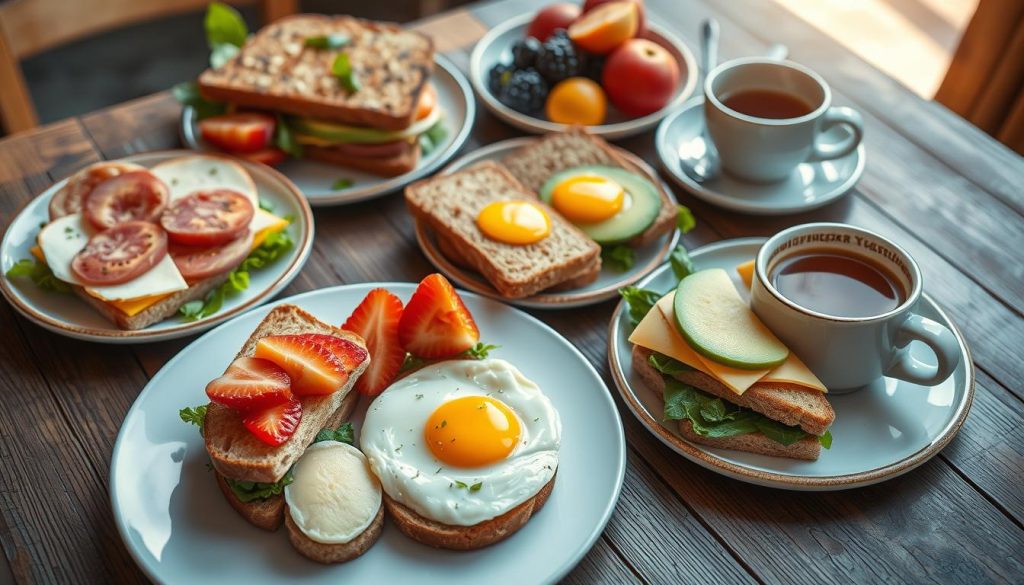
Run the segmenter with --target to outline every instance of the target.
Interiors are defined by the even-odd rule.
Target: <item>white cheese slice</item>
[[[257,190],[252,178],[241,165],[220,157],[197,155],[177,158],[155,165],[151,171],[169,187],[171,201],[183,197],[197,190],[223,188],[237,191],[249,197],[254,207],[258,207]]]

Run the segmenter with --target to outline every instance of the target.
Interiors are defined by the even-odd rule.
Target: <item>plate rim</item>
[[[503,309],[515,311],[530,324],[553,337],[581,362],[596,382],[607,391],[601,394],[608,410],[617,424],[613,426],[617,437],[615,481],[608,501],[601,512],[597,523],[582,545],[564,560],[552,573],[552,582],[557,582],[570,572],[592,549],[605,530],[617,506],[623,488],[628,457],[624,426],[611,390],[595,367],[580,350],[559,332],[536,317],[520,309],[470,291],[460,293],[481,302],[501,305]],[[382,287],[388,289],[398,286],[414,288],[417,283],[389,281],[343,284],[299,293],[258,306],[231,320],[219,324],[182,348],[153,375],[138,394],[122,420],[111,452],[110,469],[107,475],[109,490],[109,502],[115,525],[122,542],[136,564],[152,581],[162,583],[158,576],[140,557],[133,546],[129,545],[129,529],[117,500],[118,487],[115,480],[118,467],[118,459],[115,455],[121,450],[126,422],[133,416],[156,379],[163,375],[181,360],[187,349],[207,336],[212,336],[220,329],[231,325],[236,319],[265,310],[269,312],[273,307],[288,303],[298,304],[304,297],[332,293],[346,289]]]
[[[513,29],[526,26],[535,15],[532,11],[504,21],[493,27],[474,44],[469,63],[469,78],[475,92],[488,110],[499,118],[521,130],[534,133],[560,132],[569,129],[571,125],[556,123],[519,113],[499,102],[484,85],[485,72],[481,70],[483,53],[498,37]],[[694,53],[680,38],[667,29],[648,19],[647,30],[659,37],[680,54],[687,71],[687,77],[679,94],[657,111],[642,117],[620,122],[585,127],[589,133],[613,140],[621,139],[641,133],[653,127],[674,110],[691,98],[695,90],[700,76]]]
[[[704,99],[702,95],[692,97],[676,110],[668,114],[659,124],[656,130],[654,144],[660,165],[665,172],[674,183],[689,194],[717,207],[750,215],[769,216],[787,215],[811,211],[825,206],[837,201],[850,193],[863,175],[866,165],[866,150],[863,140],[854,151],[857,156],[857,165],[846,180],[824,196],[810,203],[781,206],[770,206],[732,198],[719,192],[710,190],[693,181],[683,173],[678,173],[666,161],[667,153],[673,152],[667,143],[668,128],[678,119],[703,103]]]
[[[113,344],[148,343],[173,339],[208,330],[238,315],[260,306],[291,283],[307,262],[313,246],[315,227],[311,206],[296,185],[276,169],[220,154],[202,153],[187,149],[165,149],[135,153],[121,158],[98,161],[103,162],[123,161],[128,163],[152,158],[156,162],[186,156],[214,156],[240,164],[252,175],[265,174],[272,182],[277,181],[283,188],[280,192],[293,199],[299,211],[303,228],[300,241],[296,246],[297,253],[278,278],[267,287],[239,305],[207,318],[154,331],[149,327],[138,330],[122,330],[113,325],[108,329],[89,327],[68,323],[44,314],[22,300],[11,290],[12,284],[6,276],[0,276],[0,291],[11,306],[28,320],[54,333],[79,340]],[[69,179],[72,174],[56,182],[31,199],[19,210],[11,224],[17,222],[28,209],[44,198],[50,199]],[[10,231],[9,225],[0,244],[0,250],[8,250]],[[74,302],[85,302],[75,296]]]
[[[420,250],[432,265],[462,287],[475,293],[506,303],[526,308],[547,310],[573,308],[593,305],[614,298],[619,288],[631,285],[643,279],[667,259],[681,238],[679,230],[674,228],[653,259],[641,269],[635,279],[624,279],[596,290],[575,294],[571,291],[551,292],[542,292],[519,299],[505,298],[488,283],[482,284],[446,258],[431,240],[432,230],[421,221],[413,219],[414,233]],[[538,136],[521,136],[494,142],[465,154],[450,162],[438,172],[438,176],[449,175],[494,153],[523,147],[542,139]],[[625,148],[615,145],[609,145],[649,175],[649,179],[654,182],[666,193],[673,204],[678,205],[674,193],[662,180],[655,169],[641,158]]]
[[[958,404],[950,421],[929,444],[897,461],[871,470],[848,474],[817,477],[784,474],[753,469],[724,460],[710,453],[702,446],[691,443],[669,431],[657,421],[642,412],[638,399],[630,386],[616,351],[622,315],[625,309],[624,300],[618,303],[609,322],[608,331],[608,365],[618,393],[634,416],[646,430],[679,455],[709,470],[734,479],[762,486],[800,491],[836,491],[866,486],[892,479],[912,470],[934,457],[953,440],[961,428],[972,406],[975,393],[976,376],[970,349],[959,328],[938,303],[924,292],[921,296],[930,303],[951,327],[966,360],[965,398]],[[702,246],[691,252],[691,256],[715,252],[727,248],[763,244],[768,238],[752,237],[723,240]],[[669,267],[664,266],[653,271],[636,285],[643,287]]]
[[[412,182],[432,174],[450,161],[461,149],[468,139],[476,120],[476,101],[473,97],[473,90],[467,78],[450,59],[440,53],[435,53],[434,58],[436,64],[451,77],[453,82],[459,87],[466,113],[464,122],[450,145],[432,161],[396,177],[390,177],[381,183],[356,189],[338,191],[336,195],[316,196],[312,198],[302,193],[312,207],[328,207],[352,204],[384,196],[400,189]],[[203,149],[196,140],[195,133],[191,123],[194,110],[191,106],[183,105],[179,119],[178,129],[179,137],[186,149],[196,152],[217,152]]]

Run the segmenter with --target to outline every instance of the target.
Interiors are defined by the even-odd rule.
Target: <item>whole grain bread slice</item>
[[[290,512],[286,509],[284,517],[289,539],[295,549],[304,556],[319,563],[330,564],[346,562],[364,554],[377,541],[383,530],[384,518],[384,506],[381,505],[374,519],[368,527],[354,539],[346,543],[336,544],[327,544],[314,541],[304,534],[293,521]]]
[[[676,207],[672,198],[664,189],[658,177],[652,176],[631,161],[617,148],[609,144],[599,137],[591,135],[583,127],[575,126],[563,132],[550,133],[508,155],[502,162],[515,178],[532,191],[539,192],[541,187],[553,174],[566,169],[584,165],[602,165],[618,167],[646,178],[653,184],[662,200],[661,210],[652,224],[642,233],[627,242],[628,246],[639,247],[651,243],[674,229],[677,215]]]
[[[694,432],[689,421],[681,420],[679,426],[681,434],[690,441],[710,446],[745,451],[767,455],[810,460],[816,460],[820,452],[820,444],[815,436],[806,437],[788,446],[783,445],[758,432],[724,438],[713,438],[705,437]],[[664,392],[665,382],[663,375],[651,366],[648,359],[652,352],[640,346],[634,346],[632,353],[633,367],[647,386],[660,394]],[[702,390],[717,395],[726,400],[759,412],[750,401],[740,404],[740,398],[723,386],[720,388],[733,396],[720,395],[703,383],[712,378],[702,375],[707,380],[688,377],[688,382],[677,376],[676,378]],[[794,424],[780,419],[762,412],[767,416],[785,424]],[[829,404],[827,410],[832,411]]]
[[[218,274],[192,284],[187,289],[173,293],[134,315],[129,315],[112,305],[89,294],[83,287],[72,285],[74,292],[96,310],[122,330],[140,330],[171,317],[177,313],[182,305],[191,301],[204,299],[209,292],[222,285],[227,279],[228,273]]]
[[[522,298],[575,277],[595,262],[600,262],[600,247],[583,233],[537,199],[536,194],[526,188],[503,167],[492,161],[485,161],[461,171],[412,183],[405,190],[406,204],[415,218],[425,222],[437,234],[458,243],[465,259],[506,298]],[[476,219],[481,210],[490,203],[510,199],[537,201],[551,219],[550,235],[535,243],[526,245],[512,245],[490,239],[477,226]]]
[[[383,497],[384,503],[391,518],[402,532],[414,540],[436,548],[456,550],[476,550],[504,540],[520,529],[541,509],[548,499],[554,487],[555,476],[541,488],[539,492],[515,508],[493,519],[470,526],[458,526],[445,524],[423,517],[410,508],[394,500],[385,493]]]
[[[233,480],[272,483],[278,481],[296,461],[342,403],[356,381],[370,363],[368,356],[350,375],[344,386],[331,394],[323,396],[308,396],[300,399],[303,407],[301,420],[292,437],[282,445],[274,447],[260,441],[242,425],[241,417],[237,411],[215,403],[209,403],[204,425],[204,436],[207,450],[216,471]],[[325,323],[294,305],[286,304],[273,308],[256,328],[235,357],[253,356],[258,340],[270,335],[314,333],[327,334],[346,339],[365,347],[365,341],[357,335]]]
[[[431,38],[417,31],[406,30],[395,24],[369,21],[352,17],[302,14],[280,19],[266,26],[249,38],[237,55],[219,68],[203,71],[198,80],[201,93],[207,99],[245,106],[356,125],[392,130],[406,129],[413,121],[419,98],[432,72],[434,60],[434,47]],[[349,92],[333,73],[332,66],[340,54],[346,54],[359,89]],[[306,38],[344,35],[349,41],[338,49],[305,47]]]
[[[263,499],[244,502],[238,498],[220,473],[215,471],[216,480],[221,491],[231,506],[248,522],[262,529],[275,532],[283,522],[286,504],[283,495],[277,495]],[[344,399],[341,405],[322,427],[335,429],[350,417],[359,399],[358,393],[350,392]]]
[[[421,149],[418,142],[396,156],[381,158],[353,157],[340,152],[336,149],[328,147],[304,146],[304,157],[340,166],[365,171],[379,176],[390,177],[402,175],[415,169],[420,159]]]

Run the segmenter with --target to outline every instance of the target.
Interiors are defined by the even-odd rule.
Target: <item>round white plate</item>
[[[430,80],[437,92],[438,102],[442,109],[447,134],[442,143],[426,156],[421,158],[415,170],[396,177],[383,177],[314,160],[288,159],[277,168],[295,183],[313,206],[327,206],[353,203],[387,194],[434,172],[454,156],[466,141],[472,128],[476,113],[476,107],[471,88],[466,78],[451,61],[440,55],[435,55],[436,67]],[[218,151],[201,140],[193,108],[187,106],[182,111],[180,131],[183,143],[191,149]],[[351,179],[351,186],[336,191],[333,186],[339,179]]]
[[[208,457],[197,428],[179,421],[178,409],[206,402],[205,384],[221,373],[270,307],[254,310],[204,335],[179,353],[152,378],[126,416],[113,450],[110,483],[114,518],[121,535],[137,563],[153,581],[167,583],[378,583],[382,582],[451,585],[455,583],[505,584],[554,582],[567,573],[593,545],[609,519],[619,495],[625,467],[625,444],[620,420],[609,390],[581,353],[555,331],[521,311],[469,293],[461,294],[479,327],[483,341],[502,346],[491,355],[510,361],[540,386],[559,411],[563,427],[556,487],[545,507],[511,538],[480,551],[462,552],[433,549],[405,537],[388,519],[382,537],[365,555],[345,564],[326,566],[310,561],[293,550],[283,529],[269,534],[247,523],[228,505],[207,468]],[[280,301],[294,303],[329,323],[341,323],[371,288],[385,287],[407,301],[416,285],[405,283],[369,283],[325,289],[302,294]],[[358,434],[368,401],[360,402],[354,422]]]
[[[623,302],[615,310],[609,328],[609,361],[612,374],[624,402],[647,429],[669,447],[689,460],[718,473],[754,484],[794,490],[821,491],[846,489],[879,483],[910,471],[934,456],[953,439],[968,414],[974,394],[974,372],[970,353],[957,327],[928,295],[924,295],[915,311],[944,325],[955,333],[961,348],[960,364],[952,376],[938,385],[925,387],[885,377],[872,385],[849,394],[827,395],[837,415],[831,430],[833,442],[830,450],[822,449],[818,461],[801,461],[709,447],[688,442],[679,435],[675,423],[663,424],[663,402],[661,396],[647,387],[632,370],[631,345],[627,340],[632,329]],[[736,266],[753,258],[764,241],[761,237],[725,241],[705,246],[690,254],[698,269],[719,267],[732,273]],[[666,265],[637,284],[642,287],[666,292],[674,288],[678,280]],[[914,340],[911,347],[916,358],[934,364],[934,357],[926,346]]]
[[[782,215],[808,211],[831,203],[849,192],[863,174],[865,163],[865,148],[862,144],[853,152],[843,157],[826,161],[801,163],[786,180],[778,183],[762,184],[747,182],[723,172],[713,180],[701,184],[694,181],[682,170],[679,154],[680,148],[695,148],[694,140],[699,140],[704,127],[703,97],[692,99],[680,110],[666,117],[659,126],[655,138],[656,148],[663,167],[673,181],[696,197],[714,205],[738,212],[759,215]],[[849,132],[844,127],[836,127],[827,131],[832,140],[838,141]]]
[[[225,297],[221,311],[204,319],[188,322],[176,315],[141,330],[127,331],[120,329],[76,295],[51,292],[40,289],[27,279],[10,279],[3,275],[17,261],[32,257],[29,250],[34,245],[42,223],[48,221],[48,203],[53,194],[65,184],[66,179],[56,183],[26,205],[5,232],[0,249],[0,290],[15,309],[31,321],[55,333],[83,340],[117,344],[151,342],[177,338],[205,331],[244,311],[269,300],[289,284],[303,267],[312,248],[314,224],[310,206],[294,184],[277,171],[266,166],[232,159],[244,166],[255,182],[260,199],[272,206],[273,212],[280,217],[291,216],[293,221],[288,230],[295,244],[285,255],[263,269],[251,271],[249,288],[236,296]],[[195,154],[187,149],[136,154],[119,160],[151,167],[166,160]]]
[[[545,133],[566,130],[569,126],[522,114],[499,102],[488,87],[487,80],[490,69],[499,62],[511,63],[511,47],[517,41],[526,37],[525,32],[535,13],[531,12],[511,19],[491,29],[474,47],[470,60],[470,79],[476,92],[488,110],[509,124],[523,131],[534,133]],[[641,133],[655,126],[663,117],[690,97],[695,89],[698,75],[696,61],[692,51],[679,39],[667,30],[653,23],[648,18],[646,38],[664,47],[675,57],[680,69],[680,79],[673,97],[661,110],[639,118],[631,118],[609,106],[607,124],[585,127],[591,133],[613,141]]]
[[[635,249],[635,264],[627,271],[619,271],[604,264],[596,281],[586,286],[571,290],[554,292],[543,292],[521,299],[506,299],[481,275],[474,271],[459,267],[446,258],[438,249],[435,237],[429,227],[420,222],[416,222],[417,240],[424,254],[435,267],[460,286],[468,290],[518,306],[540,309],[556,309],[578,307],[596,304],[615,297],[619,288],[632,284],[664,262],[680,238],[678,229],[645,247]],[[538,139],[529,137],[523,137],[501,141],[473,151],[459,158],[443,170],[441,174],[451,174],[481,161],[490,160],[499,161],[506,156]],[[625,156],[645,172],[650,180],[661,187],[675,204],[673,193],[658,177],[655,171],[642,160],[624,149],[618,149],[619,153]]]

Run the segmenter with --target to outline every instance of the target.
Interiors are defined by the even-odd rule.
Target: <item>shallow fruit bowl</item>
[[[487,109],[510,125],[527,132],[540,133],[564,131],[569,125],[552,122],[520,113],[499,102],[487,86],[487,73],[498,62],[511,62],[511,48],[514,43],[526,36],[526,30],[534,15],[529,12],[492,28],[475,46],[470,59],[470,80],[477,94]],[[663,28],[648,21],[647,30],[643,38],[650,40],[663,47],[675,57],[680,69],[680,78],[674,95],[663,108],[649,115],[637,118],[630,118],[610,105],[606,124],[585,127],[590,132],[610,140],[622,139],[638,134],[654,127],[660,120],[687,100],[694,92],[697,80],[697,66],[693,52],[679,39]]]

